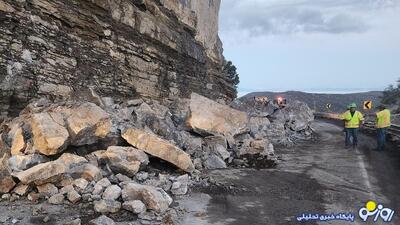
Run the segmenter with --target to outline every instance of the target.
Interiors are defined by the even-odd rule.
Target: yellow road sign
[[[365,100],[363,105],[365,110],[369,110],[372,109],[372,101],[370,100],[366,101]]]
[[[328,103],[327,105],[326,103],[326,108],[329,109],[331,109],[332,105],[333,104]]]

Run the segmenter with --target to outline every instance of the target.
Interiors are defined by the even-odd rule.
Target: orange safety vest
[[[361,122],[364,121],[364,118],[361,112],[357,111],[354,112],[353,117],[351,114],[350,110],[349,110],[344,113],[340,115],[340,118],[345,121],[345,128],[359,128]]]

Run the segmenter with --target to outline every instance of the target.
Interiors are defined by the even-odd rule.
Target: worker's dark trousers
[[[346,147],[349,147],[352,143],[354,148],[355,147],[356,147],[358,143],[358,128],[345,128],[346,133],[346,137],[345,142]],[[352,138],[352,142],[351,140]]]
[[[377,145],[377,150],[383,151],[385,147],[386,138],[387,128],[378,128],[377,131],[377,141],[378,147]]]

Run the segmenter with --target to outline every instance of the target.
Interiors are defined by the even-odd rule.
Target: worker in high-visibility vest
[[[378,108],[379,111],[376,114],[376,119],[377,139],[377,151],[383,151],[385,147],[387,130],[391,125],[391,114],[390,110],[385,107],[384,105],[380,105]]]
[[[339,116],[344,121],[345,127],[346,138],[345,139],[345,148],[349,148],[352,143],[353,148],[356,148],[358,144],[358,128],[359,130],[361,123],[362,125],[364,121],[364,117],[361,112],[357,111],[357,107],[356,103],[353,103],[348,106],[348,110]]]

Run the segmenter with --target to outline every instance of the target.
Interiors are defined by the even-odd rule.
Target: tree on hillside
[[[382,102],[382,103],[387,104],[396,104],[400,99],[400,79],[399,79],[396,86],[392,85],[391,85],[383,91]]]
[[[239,78],[239,74],[237,73],[237,69],[235,65],[230,61],[227,61],[224,66],[223,71],[224,73],[227,77],[234,85],[236,88],[240,81]]]

